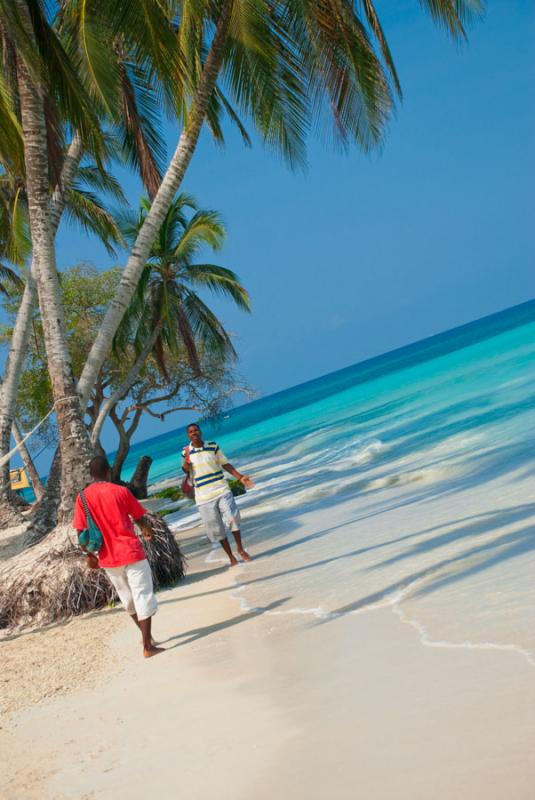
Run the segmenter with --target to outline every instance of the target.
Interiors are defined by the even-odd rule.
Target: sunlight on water
[[[212,430],[231,459],[255,476],[258,488],[241,499],[245,536],[257,560],[237,570],[236,596],[244,607],[262,607],[282,597],[291,597],[276,613],[308,613],[314,624],[326,624],[339,614],[356,614],[381,605],[390,605],[403,621],[412,624],[426,644],[441,646],[515,647],[535,664],[535,471],[533,456],[535,433],[535,306],[535,302],[398,352],[333,375],[232,412],[229,421]],[[153,475],[161,479],[177,473],[178,435],[171,452],[160,452]],[[192,514],[184,511],[179,523],[188,524]]]

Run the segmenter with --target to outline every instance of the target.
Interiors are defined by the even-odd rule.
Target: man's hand
[[[153,533],[151,525],[149,521],[146,516],[144,516],[137,520],[136,519],[136,523],[139,527],[145,540],[150,541],[153,537]]]
[[[92,570],[99,570],[99,564],[98,557],[93,553],[87,552],[86,557],[86,563],[88,568]]]
[[[250,478],[251,477],[246,475],[242,475],[239,479],[243,486],[247,489],[251,489],[255,487],[254,481]]]
[[[221,466],[228,472],[237,480],[241,482],[246,489],[250,489],[256,487],[250,476],[240,474],[230,462],[225,463]]]

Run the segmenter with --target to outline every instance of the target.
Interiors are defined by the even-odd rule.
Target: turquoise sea
[[[206,438],[216,438],[231,461],[254,477],[258,486],[243,499],[244,535],[256,561],[237,570],[236,595],[244,607],[261,607],[285,598],[276,614],[303,613],[322,623],[338,615],[362,613],[386,605],[417,630],[422,642],[431,646],[513,648],[535,665],[535,300],[246,405],[202,426]],[[153,457],[152,482],[172,481],[180,471],[179,452],[186,439],[182,429],[135,445],[129,457],[130,471],[143,453]],[[167,519],[180,527],[196,519],[192,508]]]

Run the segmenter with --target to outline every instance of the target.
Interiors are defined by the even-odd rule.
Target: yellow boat
[[[30,484],[25,470],[21,468],[16,469],[10,469],[10,476],[11,488],[15,491],[30,488]]]

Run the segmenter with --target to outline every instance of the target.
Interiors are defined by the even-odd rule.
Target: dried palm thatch
[[[117,599],[114,591],[103,570],[88,570],[77,543],[76,535],[70,526],[61,525],[57,527],[41,541],[5,562],[0,569],[0,628],[12,630],[29,626],[44,625],[64,620],[76,615],[103,607]],[[152,571],[155,588],[171,584],[185,576],[186,561],[170,529],[163,520],[153,515],[148,515],[153,526],[153,540],[144,544]]]

